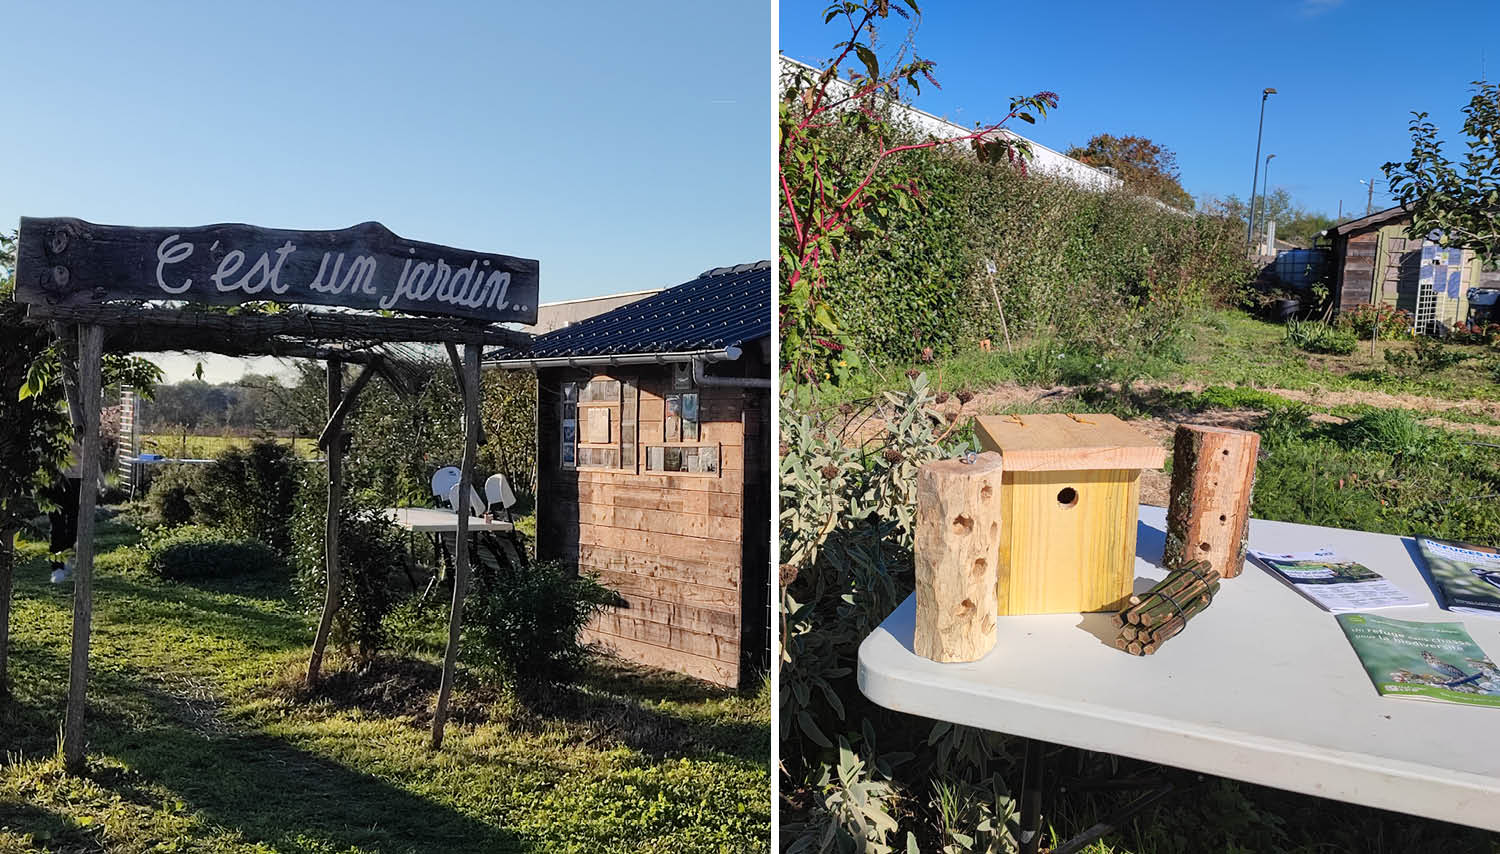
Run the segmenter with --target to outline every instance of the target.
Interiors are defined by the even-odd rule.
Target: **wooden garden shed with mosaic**
[[[623,604],[594,619],[587,636],[625,659],[736,687],[766,666],[769,651],[770,429],[770,266],[762,262],[719,268],[635,302],[538,337],[527,354],[491,353],[489,365],[509,370],[535,370],[538,375],[538,557],[577,566],[620,594]]]

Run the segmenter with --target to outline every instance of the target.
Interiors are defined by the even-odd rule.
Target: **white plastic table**
[[[1213,604],[1152,656],[1136,657],[1114,648],[1109,613],[1001,617],[996,646],[983,660],[964,664],[938,664],[912,652],[915,600],[911,596],[862,643],[858,657],[858,684],[873,702],[903,712],[1339,800],[1500,831],[1500,746],[1489,734],[1500,728],[1500,709],[1380,697],[1333,617],[1251,562],[1239,577],[1225,580]],[[1250,547],[1287,553],[1328,547],[1379,572],[1427,605],[1378,611],[1395,619],[1460,622],[1492,658],[1500,654],[1500,620],[1439,610],[1417,569],[1415,546],[1409,538],[1253,519],[1250,530]],[[1139,516],[1136,585],[1138,592],[1165,575],[1157,566],[1164,542],[1164,508],[1142,506]]]
[[[407,507],[387,508],[381,511],[396,525],[410,531],[422,533],[456,533],[458,528],[458,515],[455,511],[433,508]],[[512,523],[499,520],[487,521],[480,517],[471,517],[469,521],[469,532],[487,531],[507,534],[515,529]]]

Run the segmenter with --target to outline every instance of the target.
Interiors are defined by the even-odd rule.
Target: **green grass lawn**
[[[737,694],[616,663],[600,663],[582,682],[525,703],[471,678],[461,678],[443,751],[428,750],[428,720],[438,669],[431,657],[385,658],[362,674],[335,660],[323,695],[312,701],[298,699],[297,674],[305,665],[312,619],[295,606],[282,579],[238,579],[190,586],[114,571],[111,556],[137,539],[134,529],[108,522],[99,531],[100,570],[96,579],[87,775],[64,776],[55,757],[66,685],[71,586],[49,585],[42,544],[26,543],[18,575],[12,637],[14,698],[0,704],[0,851],[261,852],[736,852],[769,850],[769,693]]]
[[[1307,354],[1286,343],[1284,325],[1263,321],[1237,310],[1220,309],[1205,312],[1190,325],[1192,330],[1176,353],[1159,355],[1125,354],[1103,355],[1075,352],[1052,341],[1018,342],[1012,354],[999,345],[987,353],[973,346],[929,363],[906,365],[865,365],[842,384],[823,384],[812,393],[813,404],[821,409],[867,398],[880,392],[905,387],[905,370],[915,368],[926,371],[936,391],[977,391],[1007,383],[1040,387],[1057,385],[1086,386],[1123,380],[1170,385],[1218,385],[1310,391],[1376,392],[1430,398],[1437,409],[1445,402],[1500,400],[1496,369],[1500,362],[1500,351],[1480,345],[1445,345],[1468,359],[1438,371],[1401,373],[1392,369],[1383,354],[1387,351],[1411,351],[1414,345],[1408,341],[1377,341],[1377,353],[1372,359],[1369,341],[1362,341],[1350,356]]]

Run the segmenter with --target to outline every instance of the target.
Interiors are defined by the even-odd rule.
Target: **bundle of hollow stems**
[[[1208,606],[1219,589],[1219,575],[1207,561],[1194,561],[1169,571],[1168,575],[1144,594],[1130,596],[1130,605],[1111,619],[1119,632],[1114,646],[1135,655],[1148,655],[1154,653],[1160,645],[1183,630],[1190,619]]]

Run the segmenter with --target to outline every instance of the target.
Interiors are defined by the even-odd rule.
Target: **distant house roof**
[[[608,312],[572,324],[537,337],[527,353],[503,349],[486,355],[486,361],[519,361],[550,358],[663,354],[721,350],[771,336],[771,269],[769,260],[711,269],[693,279]]]
[[[537,322],[531,325],[528,331],[535,335],[542,335],[661,292],[661,288],[542,303],[537,306],[538,312]]]

